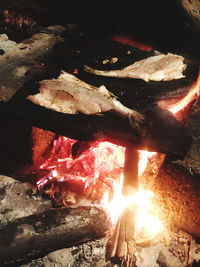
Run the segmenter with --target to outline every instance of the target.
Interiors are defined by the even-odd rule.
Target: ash
[[[38,260],[33,260],[26,264],[20,266],[23,267],[45,266],[47,267],[56,266],[63,267],[67,266],[74,267],[85,267],[108,266],[112,263],[106,262],[105,258],[107,238],[103,238],[98,240],[87,242],[78,246],[74,246],[70,248],[67,248],[53,252],[42,258],[36,259]]]

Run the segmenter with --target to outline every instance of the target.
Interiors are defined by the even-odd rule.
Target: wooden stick
[[[126,208],[120,216],[114,231],[111,248],[111,257],[115,257],[119,258],[122,262],[126,262],[127,266],[134,266],[135,262],[134,248],[135,246],[135,219],[137,208],[136,204],[132,203]],[[124,173],[123,188],[122,192],[124,196],[130,196],[134,194],[138,187],[138,164],[139,158],[138,151],[131,149],[126,149],[125,156]]]
[[[30,256],[32,258],[41,255],[45,255],[51,251],[67,247],[70,247],[76,244],[99,238],[104,237],[109,228],[109,220],[105,213],[102,209],[94,207],[83,207],[72,208],[57,208],[48,210],[39,214],[35,214],[0,225],[0,267],[6,262],[10,266],[9,264],[14,264],[15,261],[27,260]]]
[[[133,194],[138,187],[138,166],[139,158],[138,151],[134,149],[128,148],[125,151],[124,173],[124,176],[122,194],[125,196],[129,196]]]

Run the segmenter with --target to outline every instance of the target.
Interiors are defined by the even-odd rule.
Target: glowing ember
[[[127,197],[123,196],[122,192],[123,178],[123,171],[125,156],[125,148],[106,142],[96,142],[91,145],[79,142],[63,136],[61,136],[54,141],[52,149],[48,158],[40,167],[42,177],[37,182],[37,186],[39,190],[45,188],[47,193],[58,205],[68,204],[68,196],[72,191],[84,198],[85,197],[94,200],[98,200],[108,211],[111,217],[113,224],[115,225],[121,213],[131,204],[137,204],[137,209],[135,230],[136,239],[148,238],[153,238],[165,228],[158,217],[158,208],[153,201],[154,197],[153,192],[141,189],[143,188],[139,182],[139,190],[131,196]],[[185,97],[173,103],[167,100],[158,102],[159,106],[168,110],[175,114],[183,109],[199,96],[200,84],[200,73],[198,80]],[[139,156],[138,177],[142,176],[149,162],[151,163],[151,172],[156,172],[165,156],[155,152],[144,151],[139,151]],[[73,203],[77,203],[77,198],[72,194],[69,198],[73,199]],[[73,155],[74,147],[77,152]]]
[[[79,156],[73,158],[72,153],[73,147],[78,141],[62,136],[54,141],[53,146],[48,158],[40,167],[42,174],[44,171],[48,174],[37,181],[37,186],[39,190],[45,188],[47,194],[59,205],[65,204],[66,206],[70,202],[77,203],[77,196],[72,195],[71,191],[83,197],[91,199],[99,200],[109,212],[113,223],[117,222],[118,217],[129,204],[136,203],[138,207],[137,224],[136,228],[137,232],[148,233],[148,235],[157,233],[161,228],[161,224],[154,215],[153,217],[151,199],[153,194],[148,191],[143,191],[140,187],[140,191],[129,197],[125,197],[122,195],[123,173],[125,154],[125,148],[106,142],[96,142],[90,146],[87,146],[85,150],[83,148]],[[146,167],[148,160],[158,153],[150,153],[147,151],[139,151],[140,156],[139,175],[141,175]]]
[[[124,35],[117,35],[113,38],[114,40],[126,45],[132,46],[141,50],[146,51],[152,51],[153,49],[154,48],[150,45],[138,42],[134,40],[128,36]]]
[[[158,219],[154,212],[152,201],[153,197],[152,192],[143,190],[139,183],[139,191],[132,196],[127,198],[122,195],[122,188],[123,178],[122,174],[125,155],[125,149],[119,146],[106,142],[94,142],[91,146],[87,145],[85,150],[84,143],[82,149],[80,144],[80,151],[74,159],[72,154],[73,146],[77,144],[77,141],[60,135],[60,137],[54,141],[52,149],[48,158],[40,167],[42,173],[47,174],[37,181],[37,186],[39,190],[47,186],[46,192],[58,203],[66,205],[69,192],[73,191],[83,196],[100,201],[103,197],[102,203],[109,211],[111,215],[113,223],[116,223],[118,217],[126,207],[132,203],[136,203],[138,208],[137,217],[137,226],[136,224],[137,233],[142,232],[148,233],[149,236],[156,234],[162,229],[162,224]],[[166,100],[159,103],[161,107],[166,108],[174,114],[185,108],[190,103],[198,97],[200,88],[200,74],[198,80],[185,97],[174,103],[170,102]],[[157,162],[158,153],[145,151],[139,151],[139,157],[138,176],[141,177],[149,162],[151,160],[152,171],[157,171],[157,166],[153,162]],[[121,173],[121,178],[119,184],[117,182]],[[58,201],[59,197],[63,201]],[[112,200],[108,201],[113,195]],[[49,189],[49,183],[51,186]]]
[[[100,200],[105,192],[113,193],[113,180],[119,178],[124,165],[124,148],[107,142],[96,142],[91,145],[85,145],[85,143],[79,143],[75,140],[62,136],[55,140],[54,141],[53,146],[48,158],[40,167],[41,173],[43,176],[37,182],[37,186],[40,191],[44,187],[47,193],[53,198],[58,205],[65,204],[71,191],[83,197],[87,197],[90,199]],[[77,144],[78,149],[82,152],[78,152],[74,159],[72,155],[73,147]],[[45,177],[43,173],[47,173]],[[51,188],[48,188],[50,184]]]

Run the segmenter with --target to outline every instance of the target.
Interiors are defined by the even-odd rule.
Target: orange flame
[[[123,196],[122,192],[123,178],[123,173],[121,173],[120,184],[115,183],[114,194],[113,198],[110,202],[108,199],[108,195],[104,195],[102,202],[102,204],[106,209],[109,213],[112,221],[114,225],[116,224],[119,216],[123,211],[126,207],[133,203],[136,203],[138,208],[137,207],[136,225],[137,235],[141,232],[143,236],[145,235],[152,238],[158,234],[163,228],[162,222],[158,219],[158,215],[154,212],[158,210],[153,203],[153,192],[146,190],[140,190],[134,194],[128,197]]]
[[[140,186],[138,191],[134,194],[126,198],[122,193],[123,181],[123,173],[122,171],[119,183],[115,182],[114,185],[114,194],[112,200],[109,200],[109,195],[107,192],[104,196],[102,200],[102,204],[108,212],[111,218],[113,225],[117,223],[118,218],[125,208],[131,204],[136,203],[137,207],[136,224],[136,234],[140,239],[140,235],[145,236],[149,238],[152,238],[158,234],[163,228],[162,222],[158,219],[158,215],[154,212],[158,210],[153,203],[153,192],[147,190],[143,190],[141,186]],[[153,158],[152,157],[158,153],[154,152],[150,152],[146,151],[139,151],[139,157],[138,176],[141,177],[148,164],[148,160]],[[120,158],[124,160],[124,151],[121,151],[121,155]]]
[[[153,157],[153,156],[157,154],[157,152],[150,152],[146,150],[140,150],[138,151],[139,153],[139,157],[138,172],[138,173],[139,178],[144,172],[147,166],[149,159]]]
[[[111,216],[112,221],[115,225],[119,216],[127,206],[133,203],[137,204],[136,235],[142,234],[143,236],[145,232],[147,236],[151,238],[158,234],[163,228],[162,222],[158,218],[158,214],[155,214],[156,208],[152,201],[153,197],[153,192],[144,190],[139,185],[139,191],[131,196],[129,197],[124,197],[122,194],[123,176],[122,172],[120,182],[119,184],[116,183],[114,187],[114,196],[112,201],[108,201],[108,197],[103,198],[103,205],[108,209]],[[198,78],[192,87],[187,95],[178,101],[174,102],[167,100],[161,101],[157,104],[161,107],[167,109],[175,115],[177,113],[188,105],[193,101],[199,96],[200,84],[200,72]],[[141,177],[145,170],[150,159],[154,158],[154,156],[158,156],[159,154],[155,152],[149,152],[145,150],[143,151],[139,151],[139,155],[138,176]],[[122,158],[124,159],[124,154]]]
[[[171,102],[175,100],[172,100],[172,101],[168,99],[169,100],[164,100],[159,102],[158,105],[159,106],[162,108],[167,109],[175,115],[177,113],[181,110],[185,108],[187,106],[193,101],[199,97],[200,85],[200,71],[196,82],[192,85],[190,90],[187,95],[174,103]]]
[[[199,96],[200,84],[200,71],[197,79],[197,80],[193,86],[191,88],[188,94],[182,99],[177,103],[173,105],[173,106],[169,108],[169,112],[170,111],[174,114],[175,114],[184,108]]]

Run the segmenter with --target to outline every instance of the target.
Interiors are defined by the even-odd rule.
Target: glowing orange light
[[[126,45],[132,46],[141,50],[146,51],[152,51],[153,49],[153,47],[151,45],[138,42],[134,40],[129,36],[125,35],[117,35],[113,37],[114,40]]]
[[[138,209],[137,210],[136,231],[139,235],[140,231],[144,236],[144,234],[149,237],[147,238],[152,238],[162,231],[163,230],[163,226],[162,222],[158,218],[157,209],[153,203],[153,192],[152,192],[148,190],[140,190],[136,195],[136,201]]]
[[[123,174],[122,172],[119,184],[115,183],[114,188],[114,195],[112,200],[108,202],[108,195],[104,195],[104,197],[102,201],[102,205],[107,209],[111,217],[113,224],[116,224],[117,220],[119,216],[123,211],[126,207],[133,203],[136,203],[138,208],[137,207],[136,224],[136,229],[137,233],[142,232],[143,236],[145,234],[149,237],[153,237],[159,233],[163,228],[162,222],[158,219],[158,215],[154,212],[158,209],[156,209],[152,201],[153,197],[153,192],[145,190],[140,190],[134,194],[128,197],[122,195]]]
[[[170,103],[173,101],[168,100],[164,100],[159,102],[158,105],[162,108],[167,109],[173,113],[174,114],[178,113],[178,112],[186,107],[186,106],[199,97],[200,85],[200,72],[197,79],[197,80],[192,86],[190,90],[186,96],[174,103]]]
[[[121,174],[120,181],[119,183],[114,182],[114,194],[112,200],[109,200],[109,197],[108,192],[106,192],[102,200],[102,205],[105,207],[109,214],[111,218],[112,223],[115,225],[117,222],[119,216],[123,211],[127,204],[126,203],[125,197],[122,194],[123,175],[123,171]]]
[[[138,172],[138,176],[140,177],[142,175],[146,168],[148,163],[148,160],[152,157],[158,153],[154,152],[150,152],[146,150],[140,150],[138,151],[139,153],[139,157]]]
[[[200,84],[200,74],[199,72],[198,78],[196,82],[192,87],[187,95],[181,100],[177,103],[176,104],[175,103],[173,107],[169,108],[169,112],[170,111],[174,114],[181,110],[182,109],[190,103],[197,97],[199,96]]]

